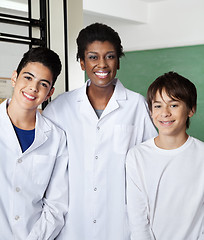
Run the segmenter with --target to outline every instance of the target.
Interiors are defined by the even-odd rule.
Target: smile
[[[174,121],[174,120],[170,121],[158,121],[163,125],[168,126],[172,124]]]
[[[24,92],[23,91],[23,95],[27,98],[31,100],[34,100],[36,98],[32,96],[31,96]]]
[[[106,78],[109,73],[110,72],[95,72],[96,75],[100,78]]]

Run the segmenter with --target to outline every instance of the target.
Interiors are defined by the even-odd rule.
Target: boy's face
[[[189,110],[184,102],[180,100],[174,100],[167,95],[165,91],[164,89],[162,92],[162,97],[158,91],[157,90],[156,96],[154,101],[152,101],[152,109],[151,114],[153,121],[155,125],[158,129],[159,131],[159,135],[174,136],[178,136],[181,134],[185,134],[186,130],[186,122],[188,117],[192,117],[194,113],[193,110]]]
[[[89,44],[88,44],[87,48],[85,51],[85,60],[80,60],[80,62],[82,70],[86,71],[87,74],[92,83],[93,84],[98,87],[105,87],[109,86],[112,81],[115,78],[116,74],[118,68],[119,70],[119,64],[117,54],[113,44],[108,41],[100,42],[102,41],[95,41]]]
[[[49,68],[38,62],[30,62],[23,68],[17,78],[17,73],[15,70],[12,76],[12,82],[14,89],[12,100],[15,100],[22,108],[27,109],[37,109],[38,106],[45,101],[53,94],[54,90],[54,88],[51,89],[53,76]]]

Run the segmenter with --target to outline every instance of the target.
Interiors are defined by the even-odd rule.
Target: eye
[[[178,107],[178,104],[173,104],[172,103],[171,108],[175,108]]]
[[[156,108],[161,108],[161,105],[154,105],[154,108],[158,109]]]
[[[97,60],[97,56],[95,55],[90,55],[89,54],[88,59],[93,60]]]
[[[113,54],[109,54],[105,57],[108,59],[115,59],[117,57]]]
[[[32,81],[32,77],[28,76],[24,76],[25,79],[30,81],[31,79]]]
[[[50,87],[49,86],[47,83],[43,82],[41,82],[41,86],[45,87],[46,88]]]

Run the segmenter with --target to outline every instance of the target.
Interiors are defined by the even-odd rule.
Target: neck
[[[167,136],[159,135],[154,139],[156,146],[163,149],[170,150],[175,149],[180,147],[187,141],[188,137],[187,133],[185,132],[186,133],[179,135],[181,136]]]
[[[96,87],[92,84],[88,87],[87,88],[87,95],[91,104],[94,109],[100,110],[104,110],[108,103],[114,91],[114,88],[115,86],[111,84],[110,86],[102,88],[98,87]]]
[[[11,101],[7,109],[7,113],[12,123],[17,127],[24,130],[31,130],[35,128],[36,116],[36,110],[30,110],[18,109],[18,107]]]

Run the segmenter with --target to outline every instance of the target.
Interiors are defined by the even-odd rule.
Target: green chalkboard
[[[188,131],[189,134],[203,141],[204,141],[204,45],[198,45],[194,46],[170,48],[151,50],[128,52],[126,52],[120,63],[120,69],[117,74],[117,76],[126,87],[132,90],[140,93],[145,96],[148,86],[159,76],[165,73],[170,71],[174,71],[182,75],[190,80],[194,83],[197,88],[198,96],[198,103],[197,110],[196,114],[192,117],[191,122],[190,128]]]

